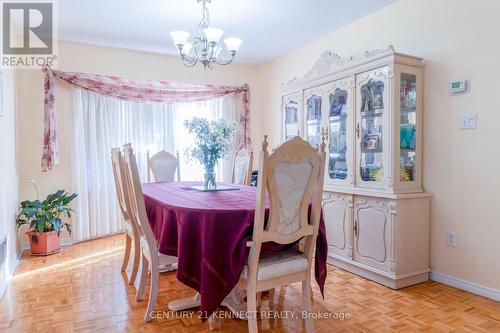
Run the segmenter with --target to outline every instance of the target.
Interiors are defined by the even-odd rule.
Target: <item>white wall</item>
[[[3,117],[0,117],[0,190],[0,240],[7,238],[7,259],[5,264],[0,271],[0,295],[3,293],[7,280],[12,273],[17,263],[17,255],[19,251],[16,231],[15,220],[18,207],[18,176],[16,164],[16,128],[15,123],[16,119],[15,104],[16,100],[15,91],[15,73],[11,70],[3,70]]]
[[[500,91],[500,46],[498,34],[500,30],[500,1],[483,0],[469,1],[441,0],[401,0],[389,6],[260,67],[261,85],[261,106],[260,119],[253,119],[253,123],[260,123],[265,127],[263,131],[270,134],[271,144],[278,143],[280,136],[280,106],[279,89],[281,84],[296,76],[300,77],[309,70],[322,52],[330,50],[346,57],[360,54],[364,51],[374,49],[385,49],[390,43],[400,52],[422,57],[426,60],[424,80],[424,189],[433,194],[431,220],[431,267],[435,271],[500,290],[500,212],[498,204],[500,197],[500,130],[500,106],[496,98]],[[447,91],[448,80],[461,76],[472,77],[472,92],[465,95],[450,97]],[[459,130],[458,125],[459,112],[477,112],[478,126],[476,130]],[[457,232],[457,248],[449,248],[446,244],[446,234],[448,230]],[[255,144],[262,139],[254,138]]]

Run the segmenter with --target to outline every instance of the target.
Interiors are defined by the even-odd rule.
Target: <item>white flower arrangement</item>
[[[203,118],[196,117],[191,120],[184,121],[184,126],[188,129],[189,133],[195,134],[195,146],[186,151],[186,156],[190,159],[196,159],[204,166],[206,176],[214,173],[214,168],[217,164],[219,159],[225,158],[235,147],[236,142],[235,137],[237,127],[235,123],[222,119],[215,121],[209,121]]]

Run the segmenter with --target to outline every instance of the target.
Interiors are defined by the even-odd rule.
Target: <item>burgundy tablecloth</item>
[[[186,188],[197,183],[177,182],[155,183],[143,184],[143,189],[147,213],[154,233],[159,243],[159,251],[164,254],[178,257],[177,279],[197,291],[201,294],[201,312],[210,315],[236,285],[247,260],[249,249],[246,244],[252,235],[256,198],[256,187],[242,186],[237,190],[210,192],[199,192]],[[315,277],[323,295],[326,276],[327,243],[324,223],[321,218],[315,253]],[[274,251],[276,247],[271,245],[264,249]]]

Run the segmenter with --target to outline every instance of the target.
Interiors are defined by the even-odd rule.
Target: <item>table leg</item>
[[[226,296],[226,297],[221,304],[223,306],[229,309],[233,314],[236,318],[243,320],[247,320],[246,313],[247,308],[246,303],[241,302],[237,292],[236,287]]]
[[[192,308],[199,307],[201,303],[201,298],[199,293],[198,292],[192,297],[183,298],[181,299],[172,301],[168,303],[169,310],[174,311],[180,311]]]
[[[239,298],[235,287],[226,297],[222,302],[221,305],[229,309],[235,316],[235,317],[243,320],[247,320],[245,315],[246,309],[246,304],[241,302]],[[169,310],[174,311],[180,311],[197,307],[199,307],[201,303],[201,295],[197,292],[194,297],[189,297],[169,302],[168,306]]]

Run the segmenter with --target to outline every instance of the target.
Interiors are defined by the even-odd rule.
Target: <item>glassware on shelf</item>
[[[300,134],[299,131],[298,108],[298,103],[291,101],[285,107],[285,139],[288,140]]]
[[[329,176],[333,179],[345,180],[347,177],[347,164],[345,160],[345,156],[340,158],[330,157],[329,166]]]
[[[330,152],[343,153],[347,150],[347,146],[346,133],[342,131],[335,131],[334,133],[330,132]]]
[[[416,106],[416,79],[415,75],[408,74],[402,73],[401,83],[400,90],[400,103],[402,108],[414,109]]]
[[[361,107],[361,127],[360,131],[361,138],[360,142],[361,154],[360,173],[362,181],[371,182],[378,182],[382,181],[384,177],[383,156],[383,120],[382,116],[384,111],[384,82],[371,79],[361,87],[361,96],[362,100]]]
[[[344,108],[347,102],[347,99],[348,93],[346,90],[342,90],[337,88],[334,92],[330,94],[329,99],[330,104],[329,113],[329,117],[332,117],[339,116],[346,113],[343,113]]]
[[[379,110],[384,108],[383,93],[384,86],[383,82],[379,81],[373,81],[371,89],[372,89],[373,101],[373,109],[375,110]]]
[[[415,150],[415,133],[416,129],[414,124],[401,124],[400,127],[400,149],[411,150]]]
[[[416,155],[416,143],[417,135],[416,128],[417,94],[416,75],[413,74],[401,73],[400,88],[400,181],[407,182],[415,180],[416,165],[415,161]]]
[[[384,173],[381,162],[376,164],[369,165],[367,166],[361,167],[361,177],[363,181],[370,181],[379,182],[383,179]]]
[[[408,156],[404,156],[400,158],[400,180],[403,181],[414,181],[415,171],[415,164],[414,157],[415,159],[414,153],[412,154],[408,154]]]
[[[322,97],[314,95],[307,100],[307,108],[306,127],[307,141],[316,148],[320,143],[321,119],[321,109]]]
[[[331,179],[345,180],[347,178],[348,168],[346,159],[347,143],[347,115],[345,107],[347,103],[348,91],[337,88],[329,96],[329,165],[328,174]]]
[[[362,150],[377,150],[381,148],[381,135],[380,133],[370,134],[365,133],[361,141],[361,146]]]

